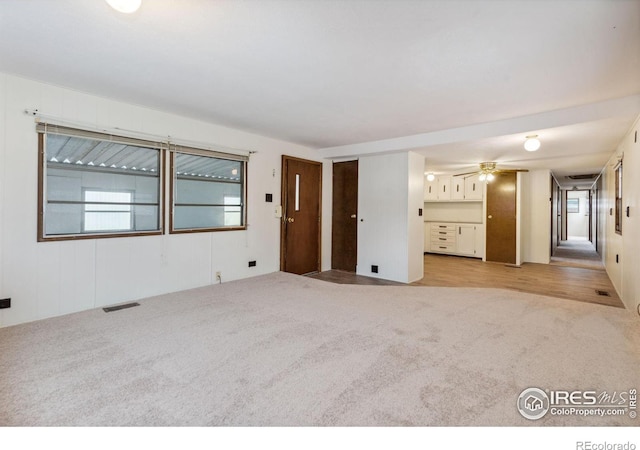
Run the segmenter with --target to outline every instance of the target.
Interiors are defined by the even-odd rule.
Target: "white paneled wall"
[[[640,138],[636,141],[636,132],[640,131],[640,116],[629,131],[615,151],[602,172],[603,182],[603,189],[601,193],[606,220],[605,229],[605,236],[601,237],[603,242],[605,267],[612,282],[627,309],[640,315],[640,281],[637,274],[640,263],[640,176]],[[623,157],[623,202],[622,235],[615,232],[615,216],[609,212],[615,209],[615,174],[614,169],[620,157]],[[625,210],[628,205],[630,209],[630,216],[626,217]]]
[[[358,179],[358,219],[357,274],[408,283],[421,279],[423,275],[423,249],[424,243],[423,218],[418,215],[418,209],[423,207],[424,157],[411,152],[359,158]],[[377,274],[371,271],[371,265],[377,265],[379,270]]]
[[[521,237],[522,261],[527,262],[548,264],[550,260],[551,225],[551,171],[544,169],[520,173],[522,193],[521,212],[522,216]]]
[[[6,104],[6,84],[2,75],[0,73],[0,268],[2,267],[3,255],[3,247],[2,243],[4,236],[3,230],[4,228],[4,224],[5,182],[4,184],[6,170],[5,153],[4,149],[6,148],[6,122],[5,118]],[[4,294],[3,285],[4,276],[0,272],[0,295]],[[2,326],[2,318],[0,314],[0,326]]]
[[[280,234],[279,222],[272,210],[280,202],[281,154],[319,160],[315,152],[305,147],[134,105],[128,104],[0,73],[0,298],[12,297],[12,308],[0,311],[0,327],[214,283],[216,271],[221,271],[225,281],[278,271]],[[27,108],[94,128],[121,129],[256,151],[251,157],[248,169],[248,231],[239,231],[37,243],[37,141],[34,118],[23,113]],[[323,213],[323,266],[330,262],[331,212],[326,203]],[[330,179],[330,162],[325,162],[325,180]],[[323,197],[330,198],[330,183],[325,183]],[[265,193],[273,194],[274,203],[265,203]],[[257,266],[249,269],[248,260],[257,260]]]
[[[408,248],[408,281],[413,282],[422,279],[424,275],[424,216],[419,216],[419,210],[422,209],[424,215],[424,168],[425,160],[424,156],[413,152],[409,152],[408,157],[408,223],[408,238],[406,244]]]

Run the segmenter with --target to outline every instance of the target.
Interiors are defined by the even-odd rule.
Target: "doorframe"
[[[285,229],[286,231],[285,223],[287,207],[288,178],[287,161],[298,161],[319,166],[320,171],[318,191],[319,212],[318,235],[317,239],[318,251],[317,272],[321,272],[322,250],[322,242],[321,238],[322,234],[322,194],[323,164],[322,162],[304,159],[283,154],[281,162],[281,201],[282,213],[280,219],[280,271],[284,271],[285,267]]]

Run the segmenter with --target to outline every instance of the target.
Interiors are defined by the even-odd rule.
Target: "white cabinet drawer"
[[[454,253],[455,251],[455,242],[453,243],[436,243],[432,242],[431,249],[432,252],[447,253]]]
[[[450,243],[454,244],[456,243],[456,239],[455,235],[450,235],[452,236],[432,236],[430,241],[434,244],[441,243]]]
[[[457,227],[453,224],[441,224],[433,223],[432,222],[431,227],[432,232],[435,231],[450,231],[455,232],[456,228]]]
[[[431,236],[432,238],[443,237],[455,237],[455,232],[453,229],[452,231],[446,230],[435,230],[431,232]]]

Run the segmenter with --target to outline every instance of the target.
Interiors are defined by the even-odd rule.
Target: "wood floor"
[[[622,308],[623,304],[616,293],[605,271],[576,267],[527,263],[517,268],[498,263],[483,262],[478,259],[443,255],[425,254],[424,259],[424,279],[411,284],[417,286],[468,287],[480,287],[509,289],[564,299],[595,303]],[[329,271],[313,275],[311,277],[337,283],[352,284],[396,285],[401,283],[360,276],[348,272],[336,271]],[[607,292],[609,296],[599,295],[596,290]]]

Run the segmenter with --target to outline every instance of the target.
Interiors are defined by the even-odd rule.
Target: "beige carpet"
[[[540,296],[492,289],[338,285],[282,273],[141,300],[141,306],[109,313],[99,309],[8,328],[0,329],[0,425],[99,425],[204,426],[215,425],[375,425],[396,426],[473,425],[638,425],[638,419],[615,417],[548,416],[534,422],[522,418],[516,410],[517,397],[524,388],[622,390],[640,386],[640,351],[639,320],[624,310],[579,302],[560,302]]]

